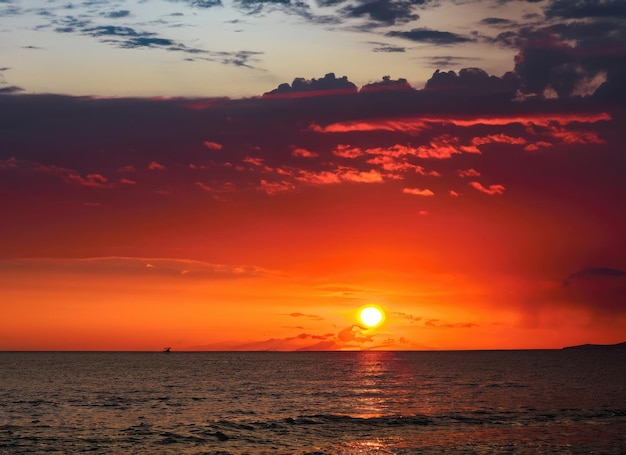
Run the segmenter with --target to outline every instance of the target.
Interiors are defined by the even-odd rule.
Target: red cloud
[[[260,184],[257,187],[257,189],[264,192],[269,195],[273,195],[281,192],[290,191],[295,189],[295,185],[292,183],[284,181],[276,182],[269,182],[265,180],[261,180]]]
[[[381,155],[367,160],[367,163],[381,166],[383,170],[393,172],[402,171],[404,172],[413,171],[421,175],[427,175],[423,167],[416,165],[410,163],[405,160],[399,160],[392,156]]]
[[[98,188],[110,188],[114,186],[106,177],[99,173],[92,173],[84,176],[74,170],[54,165],[46,165],[39,163],[22,160],[18,160],[13,157],[0,162],[0,170],[24,171],[52,175],[58,178],[68,184],[77,184],[82,186]]]
[[[460,170],[458,171],[458,175],[461,177],[477,177],[481,175],[479,172],[472,168],[465,170]]]
[[[325,133],[335,133],[373,131],[393,131],[413,134],[418,133],[427,128],[432,124],[450,124],[463,127],[481,125],[503,126],[518,123],[523,125],[548,126],[555,124],[566,125],[574,122],[583,123],[594,123],[613,119],[608,113],[603,113],[579,114],[560,114],[562,113],[506,116],[485,118],[481,117],[471,118],[431,117],[395,118],[338,122],[323,127],[316,124],[310,125],[309,129],[316,132]]]
[[[305,171],[300,171],[300,173],[295,179],[306,183],[317,184],[329,184],[340,183],[341,181],[340,177],[336,173],[328,171],[317,172]]]
[[[223,149],[223,145],[218,143],[209,141],[202,142],[205,147],[211,150],[221,150]]]
[[[500,195],[504,193],[505,189],[504,185],[491,185],[487,188],[478,182],[473,181],[468,184],[474,188],[479,191],[489,195]]]
[[[474,137],[472,140],[472,144],[477,145],[481,145],[491,143],[502,143],[519,145],[523,145],[527,143],[526,139],[519,137],[513,137],[503,134],[498,134],[496,135],[491,135],[480,137]]]
[[[568,130],[561,128],[553,128],[551,132],[552,136],[559,139],[564,143],[569,144],[602,144],[606,142],[599,138],[597,132],[589,131],[574,131]]]
[[[308,150],[304,148],[294,148],[292,152],[292,156],[296,157],[313,158],[319,156],[317,153]]]
[[[353,147],[349,145],[342,144],[338,144],[334,150],[333,149],[333,154],[340,157],[347,158],[356,158],[361,156],[365,153],[358,147]]]
[[[541,148],[545,148],[550,147],[553,145],[551,143],[543,141],[538,141],[538,142],[530,144],[529,144],[523,149],[526,151],[532,152],[537,151]]]
[[[409,118],[407,119],[386,119],[365,121],[354,121],[340,122],[328,125],[324,127],[314,124],[309,127],[310,130],[322,133],[334,133],[374,131],[400,131],[410,133],[418,133],[428,127],[426,120],[419,118]]]
[[[157,170],[165,170],[166,168],[167,167],[155,161],[153,161],[148,165],[148,169],[152,171]]]

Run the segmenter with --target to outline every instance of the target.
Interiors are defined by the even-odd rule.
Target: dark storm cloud
[[[24,89],[20,87],[16,86],[8,86],[4,87],[0,86],[0,94],[12,94],[24,91]]]
[[[566,42],[552,36],[542,40],[533,39],[525,43],[516,58],[515,72],[523,79],[523,92],[541,95],[547,90],[552,90],[560,97],[568,97],[578,94],[587,94],[591,89],[585,91],[585,86],[601,77],[607,79],[597,90],[597,95],[608,99],[612,97],[617,101],[625,99],[626,92],[623,83],[623,77],[626,73],[626,47],[618,45],[617,47],[587,47],[580,43],[575,47]]]
[[[439,69],[444,68],[448,68],[456,66],[466,65],[468,61],[479,60],[476,58],[467,57],[451,56],[434,56],[430,57],[423,57],[419,60],[425,61],[427,66]]]
[[[622,0],[571,0],[567,1],[559,0],[552,0],[545,10],[545,14],[549,18],[559,17],[564,18],[586,18],[609,17],[613,18],[620,17],[626,17],[626,3]]]
[[[626,77],[626,22],[618,15],[613,16],[590,13],[591,9],[614,8],[615,3],[573,2],[551,3],[550,8],[556,8],[565,16],[578,18],[573,11],[587,11],[588,15],[584,20],[563,19],[555,16],[551,24],[528,24],[500,33],[491,42],[519,50],[515,60],[515,71],[522,80],[522,92],[529,95],[566,97],[591,95],[616,102],[626,101],[626,86],[623,82]]]
[[[316,4],[321,7],[326,7],[338,5],[344,3],[345,3],[349,0],[316,0]]]
[[[480,21],[481,24],[493,26],[498,27],[508,27],[515,24],[515,22],[511,20],[508,19],[492,17],[487,17],[489,18],[485,18]]]
[[[412,12],[416,6],[425,2],[417,0],[373,0],[356,5],[348,5],[339,11],[348,18],[366,18],[376,25],[386,26],[405,23],[419,19],[419,15]]]
[[[416,28],[409,31],[391,31],[385,34],[386,36],[403,38],[411,41],[427,43],[438,45],[449,45],[474,41],[474,39],[450,32],[433,30],[425,28]]]
[[[487,95],[504,95],[511,99],[520,86],[520,81],[517,75],[511,72],[506,73],[503,77],[490,76],[483,70],[479,68],[464,68],[457,73],[453,71],[443,72],[437,70],[427,82],[425,86],[425,90],[439,90],[449,92],[459,91]]]
[[[396,80],[392,80],[389,76],[384,76],[382,81],[378,82],[370,83],[363,86],[360,91],[363,93],[384,91],[393,90],[400,90],[404,91],[413,89],[406,79],[400,78]]]
[[[334,73],[328,73],[323,78],[317,79],[313,78],[309,80],[302,78],[295,78],[291,85],[287,83],[280,84],[277,88],[264,94],[264,96],[273,96],[301,94],[309,93],[332,92],[357,93],[357,89],[356,85],[348,80],[347,75],[337,78]]]

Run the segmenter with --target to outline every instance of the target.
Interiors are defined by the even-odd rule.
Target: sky
[[[0,1],[0,350],[213,350],[408,350],[557,348],[584,343],[610,344],[626,341],[626,130],[626,4],[621,0],[288,0]],[[385,312],[384,323],[369,329],[358,318],[359,309],[374,304]]]

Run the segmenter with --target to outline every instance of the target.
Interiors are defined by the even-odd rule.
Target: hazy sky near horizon
[[[178,349],[476,349],[553,348],[574,344],[622,342],[626,323],[626,129],[626,3],[620,0],[526,1],[337,0],[137,1],[44,2],[0,0],[0,349],[156,350],[168,346]],[[375,303],[387,313],[383,325],[368,329],[356,318],[359,307]]]

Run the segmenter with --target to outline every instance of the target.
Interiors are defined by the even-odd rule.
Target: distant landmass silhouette
[[[626,349],[626,342],[623,342],[615,344],[587,344],[572,346],[567,346],[562,349],[578,349],[601,350],[612,349],[610,350],[617,349]]]

